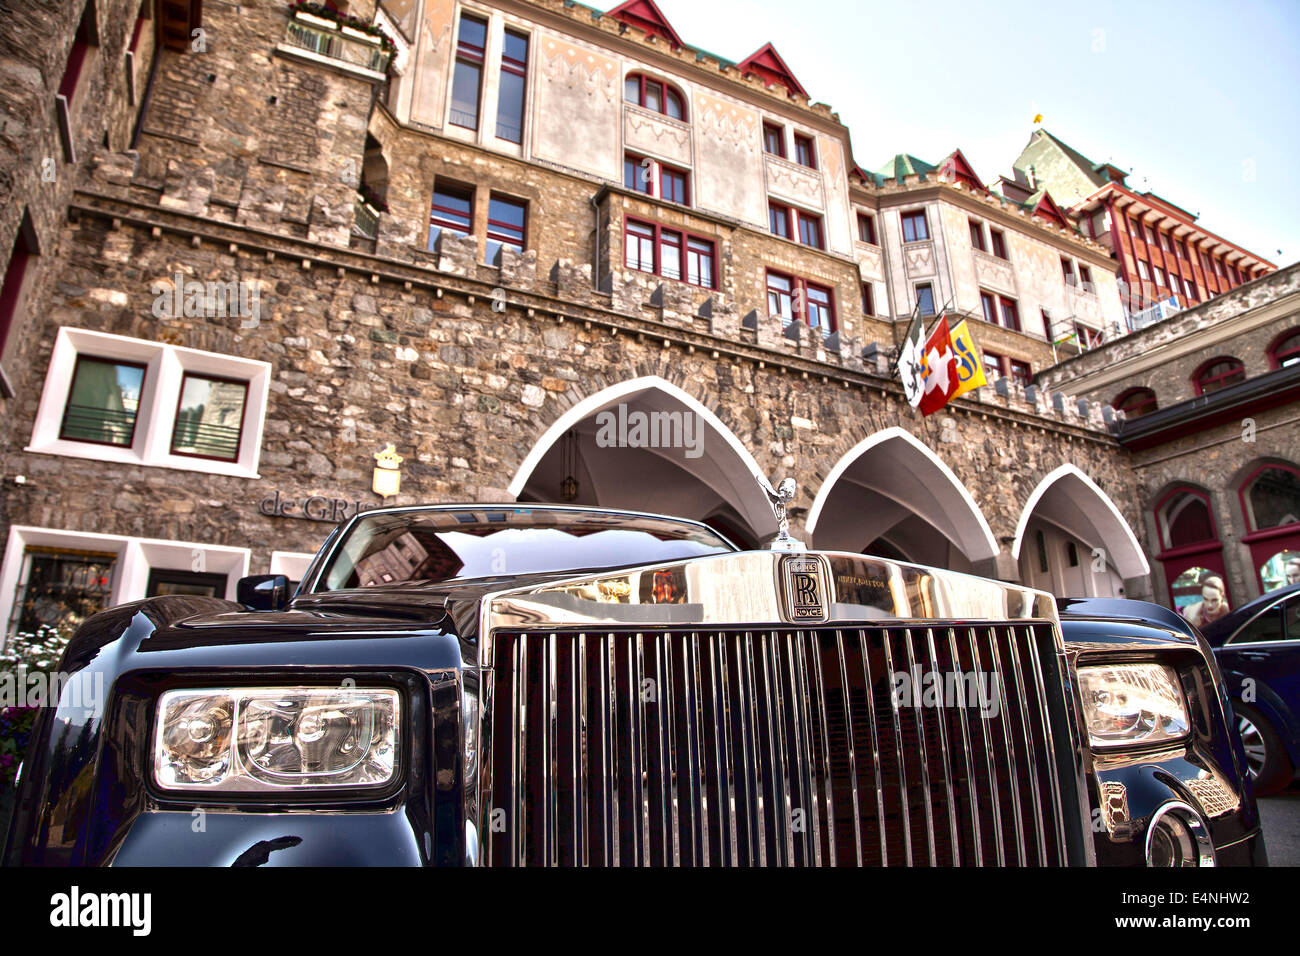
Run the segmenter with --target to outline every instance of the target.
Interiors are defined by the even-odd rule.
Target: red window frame
[[[485,47],[489,26],[487,20],[462,11],[458,24],[455,63],[453,70],[452,89],[455,89],[455,76],[462,64],[478,70],[478,77],[476,85],[473,120],[472,124],[457,121],[454,96],[450,112],[450,121],[452,125],[477,131],[480,122],[483,103],[483,78],[485,66]],[[468,21],[477,24],[483,28],[484,36],[484,45],[475,44],[464,38],[464,26]]]
[[[861,283],[862,289],[862,312],[864,316],[873,316],[876,314],[874,306],[874,295],[872,283],[868,282]]]
[[[874,215],[867,213],[857,212],[858,240],[873,245],[877,245],[875,222]]]
[[[1181,548],[1218,544],[1220,541],[1214,509],[1209,494],[1198,488],[1181,484],[1172,488],[1160,498],[1153,509],[1157,528],[1157,542],[1162,552]],[[1176,545],[1172,545],[1172,522],[1168,520],[1167,509],[1172,499],[1188,497],[1199,501],[1204,507],[1208,520],[1210,533],[1209,537]]]
[[[525,248],[528,218],[528,201],[492,191],[489,197],[489,215],[486,233],[487,241],[516,247],[521,253]],[[493,202],[519,207],[523,214],[523,221],[519,227],[505,221],[491,218],[491,206]]]
[[[1220,356],[1210,359],[1202,364],[1192,376],[1197,396],[1211,393],[1246,380],[1244,363],[1232,356]],[[1214,371],[1222,365],[1227,367]]]
[[[997,297],[992,293],[981,290],[980,293],[981,307],[984,320],[992,324],[1000,324],[998,317],[997,304]]]
[[[1073,261],[1066,257],[1061,257],[1061,265],[1064,278],[1067,284],[1073,284],[1077,280],[1075,271]]]
[[[987,252],[985,240],[985,233],[984,224],[978,221],[972,219],[968,219],[969,228],[972,247],[977,250],[983,252]]]
[[[138,369],[142,372],[139,388],[139,402],[143,402],[149,380],[148,365],[144,363],[85,353],[78,353],[75,357],[72,374],[69,380],[58,435],[60,440],[125,448],[134,448],[134,441],[140,418],[140,408],[138,404],[131,422],[130,431],[125,442],[104,441],[66,434],[70,409],[70,403],[77,380],[77,374],[83,361]]]
[[[665,228],[659,224],[627,216],[624,222],[624,263],[626,268],[708,289],[716,289],[718,280],[716,246],[712,240],[677,229]],[[677,249],[678,275],[671,275],[664,270],[664,247]],[[701,277],[700,264],[708,260],[709,284],[691,279],[692,272]],[[638,241],[636,263],[629,262],[629,234],[635,235]],[[649,242],[651,268],[643,269],[645,242]]]
[[[1112,406],[1118,410],[1123,410],[1128,418],[1135,418],[1149,413],[1158,409],[1157,397],[1152,389],[1138,386],[1127,389],[1123,392],[1112,402]]]
[[[999,312],[1000,324],[1009,329],[1020,332],[1021,327],[1018,309],[1018,303],[1014,300],[1004,296],[999,296]]]
[[[1186,287],[1187,296],[1190,302],[1196,302],[1200,299],[1198,288],[1194,280],[1190,278],[1185,278],[1184,280]]]
[[[1009,359],[1010,373],[1012,380],[1024,386],[1032,385],[1032,369],[1029,363],[1021,360]]]
[[[1278,369],[1288,365],[1300,363],[1300,328],[1295,328],[1282,332],[1267,349],[1272,369]]]
[[[500,70],[502,77],[500,82],[504,86],[506,74],[522,79],[526,85],[527,63],[531,40],[531,35],[518,30],[508,29],[504,31],[505,39],[503,43]],[[526,110],[526,88],[520,96],[520,115],[504,117],[507,123],[503,134],[503,104],[499,96],[496,134],[497,138],[518,144],[522,144],[524,121],[524,114]],[[511,38],[523,41],[524,58],[512,57],[506,52]],[[510,134],[517,133],[518,139]]]
[[[794,144],[795,161],[801,165],[813,169],[818,169],[815,144],[811,137],[796,133],[793,138]]]
[[[249,380],[187,371],[183,374],[172,425],[172,432],[169,448],[171,454],[208,460],[235,462],[239,461],[244,433],[244,426],[247,414],[249,385]],[[191,378],[199,378],[209,381],[242,385],[244,389],[244,399],[241,405],[241,413],[235,450],[233,456],[208,455],[178,450],[176,446],[180,421],[180,402],[185,393],[185,384]]]
[[[822,216],[805,212],[801,210],[796,210],[799,243],[813,248],[824,249],[825,243]]]
[[[1247,532],[1240,540],[1248,545],[1257,581],[1263,587],[1262,567],[1265,562],[1279,551],[1290,550],[1300,550],[1300,521],[1259,528],[1255,517],[1253,508],[1248,499],[1248,491],[1264,471],[1277,470],[1300,476],[1300,468],[1286,462],[1275,460],[1262,461],[1237,487],[1239,500]]]
[[[1264,472],[1273,470],[1289,472],[1300,477],[1300,468],[1275,460],[1263,462],[1248,475],[1238,486],[1238,493],[1244,520],[1248,533],[1244,540],[1249,541],[1250,537],[1257,535],[1270,537],[1286,530],[1300,529],[1300,522],[1295,522],[1259,528],[1251,505],[1248,500],[1250,488]]]
[[[834,291],[831,287],[818,284],[801,277],[769,269],[766,273],[769,316],[781,316],[783,328],[790,320],[781,309],[772,309],[774,295],[777,303],[788,300],[791,318],[800,319],[812,328],[820,328],[826,337],[838,329]],[[811,312],[814,307],[827,312],[827,323],[813,326]],[[822,296],[820,300],[814,299],[814,295]],[[787,288],[783,288],[779,283],[786,283]],[[774,278],[779,284],[774,286]]]
[[[772,234],[785,239],[793,239],[793,212],[791,208],[783,204],[769,201],[769,229]],[[776,227],[780,224],[780,228]]]
[[[1006,250],[1004,233],[1000,230],[990,227],[990,246],[991,254],[1000,259],[1008,260],[1008,256]]]
[[[998,377],[1005,377],[1006,361],[1006,357],[998,353],[984,350],[982,355],[986,377],[990,371],[995,372]]]
[[[643,73],[635,72],[625,76],[625,101],[681,122],[688,122],[685,96],[675,87],[666,81],[649,77]],[[649,94],[653,90],[658,100],[658,105],[652,105]],[[673,104],[678,116],[669,107],[669,103]]]
[[[914,287],[914,294],[917,302],[918,312],[921,316],[929,317],[937,314],[937,308],[933,283],[929,282],[917,283]],[[921,290],[924,289],[928,292],[929,306],[929,311],[920,310],[921,302]]]
[[[1080,345],[1090,350],[1101,345],[1103,341],[1103,334],[1102,330],[1092,328],[1075,321],[1074,326],[1075,336]]]
[[[624,263],[626,268],[651,274],[658,274],[657,233],[654,225],[627,218],[624,225]],[[636,244],[635,248],[636,252],[634,260],[630,254],[632,249],[630,236],[635,236]],[[649,258],[650,268],[643,268],[646,254]]]
[[[473,235],[474,203],[474,187],[456,183],[435,184],[430,215],[430,232],[434,226],[441,230],[449,230],[464,236]],[[450,206],[440,205],[438,200],[440,195],[468,202],[468,212],[463,214]],[[460,222],[463,215],[464,223]]]
[[[785,133],[784,127],[777,124],[770,123],[765,121],[762,125],[762,135],[764,152],[782,158],[786,158]],[[775,145],[777,149],[772,149],[771,145]]]
[[[690,206],[690,175],[688,171],[633,152],[626,152],[624,162],[624,187],[645,195],[653,196],[664,201],[686,206]],[[664,197],[664,184],[666,176],[680,179],[682,199]],[[656,174],[647,177],[644,184],[647,188],[643,189],[636,184],[643,178],[638,174],[634,174],[632,183],[628,183],[629,167],[638,171],[644,168],[643,164],[648,158]]]
[[[924,210],[915,210],[901,213],[900,217],[903,239],[905,243],[928,241],[930,237],[928,229],[928,221]],[[912,232],[912,238],[908,237],[908,232]]]
[[[1092,276],[1090,267],[1080,263],[1079,268],[1079,276],[1080,284],[1085,287],[1090,289],[1092,286]]]
[[[717,288],[717,259],[715,243],[710,240],[686,235],[686,283],[712,289]],[[705,267],[707,262],[707,281],[705,281]]]

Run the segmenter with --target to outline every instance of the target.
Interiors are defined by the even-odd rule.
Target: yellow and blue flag
[[[954,398],[987,384],[982,357],[975,344],[964,318],[952,328],[950,333],[957,366],[959,386],[953,396]]]

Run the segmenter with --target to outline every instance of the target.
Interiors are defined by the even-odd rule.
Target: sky
[[[1300,260],[1300,176],[1288,169],[1286,156],[1300,157],[1300,0],[1063,2],[1059,0],[1016,6],[964,0],[927,0],[923,3],[838,0],[656,0],[685,43],[738,62],[770,40],[814,101],[828,102],[850,129],[856,161],[872,170],[900,151],[934,163],[959,146],[984,183],[1010,171],[1041,112],[1043,127],[1096,162],[1109,161],[1132,173],[1126,182],[1137,191],[1150,190],[1199,216],[1198,224],[1282,267]]]

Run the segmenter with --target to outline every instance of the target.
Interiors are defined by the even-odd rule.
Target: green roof
[[[929,173],[934,171],[937,167],[909,154],[897,154],[875,171],[876,176],[888,179],[892,178],[901,183],[906,176],[915,175],[923,179]]]

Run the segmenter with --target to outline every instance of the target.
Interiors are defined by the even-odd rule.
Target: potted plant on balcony
[[[297,0],[291,7],[291,13],[294,19],[319,29],[336,31],[350,39],[376,46],[390,54],[396,51],[396,43],[376,24],[366,22],[354,16],[344,14],[323,3],[312,0]]]

